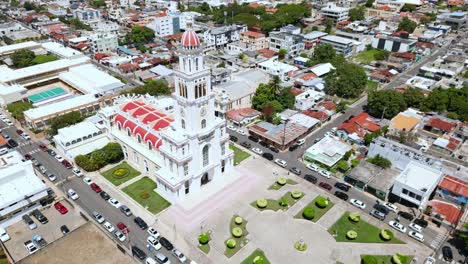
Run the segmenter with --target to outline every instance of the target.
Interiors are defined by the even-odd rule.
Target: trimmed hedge
[[[393,232],[391,230],[387,229],[382,229],[380,233],[380,238],[385,241],[387,241],[391,240],[394,236]]]
[[[324,197],[318,197],[317,199],[316,197],[316,202],[315,202],[318,207],[323,209],[327,207],[329,203],[327,199]]]
[[[356,223],[360,221],[360,215],[357,213],[350,213],[348,217],[350,221],[351,221]]]
[[[236,247],[236,242],[235,240],[231,238],[232,239],[228,239],[226,242],[226,246],[229,248],[231,248],[231,249]]]
[[[234,220],[235,224],[240,225],[243,223],[243,218],[239,216],[236,216]]]
[[[346,236],[349,240],[353,240],[357,238],[357,234],[358,235],[356,231],[352,230],[350,230],[346,233]]]
[[[301,198],[303,195],[303,193],[301,191],[297,190],[293,190],[291,193],[292,198],[297,199]]]
[[[285,198],[281,198],[279,201],[279,205],[283,207],[289,206],[288,205],[288,200]]]
[[[234,227],[231,232],[234,237],[238,238],[242,237],[243,233],[242,229],[238,227]]]
[[[207,233],[203,233],[199,235],[198,239],[199,243],[203,245],[207,244],[210,240],[210,235]]]
[[[256,256],[253,260],[252,264],[264,264],[266,263],[264,257],[260,256]]]
[[[87,172],[96,171],[100,169],[108,164],[116,163],[120,161],[124,158],[124,155],[120,144],[113,142],[111,142],[102,148],[94,151],[86,155],[79,155],[75,157],[75,161],[77,165]]]
[[[403,264],[401,255],[397,253],[398,254],[393,255],[392,258],[392,263],[397,264]]]
[[[268,202],[267,200],[262,198],[263,199],[258,199],[256,202],[258,208],[265,208],[267,206]]]
[[[277,182],[278,184],[283,186],[284,185],[287,183],[287,179],[284,177],[279,177],[277,180]]]
[[[315,209],[311,207],[307,207],[304,209],[302,214],[304,218],[308,220],[312,220],[315,216]]]
[[[373,256],[369,255],[364,255],[366,256],[363,256],[361,260],[361,264],[378,264],[378,263],[377,259]]]

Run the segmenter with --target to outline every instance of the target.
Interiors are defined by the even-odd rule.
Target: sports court
[[[65,99],[66,98],[72,96],[67,91],[60,87],[57,87],[52,89],[46,90],[42,92],[34,94],[28,97],[28,99],[34,106],[38,106],[48,104],[56,101]]]

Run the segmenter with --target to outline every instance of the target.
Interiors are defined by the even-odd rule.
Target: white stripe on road
[[[445,237],[445,235],[443,234],[438,234],[437,236],[432,242],[430,246],[435,249],[438,248],[443,241]]]

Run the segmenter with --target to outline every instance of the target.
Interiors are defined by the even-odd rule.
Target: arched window
[[[148,143],[148,149],[151,150],[152,150],[152,145],[151,141],[146,142]]]
[[[181,122],[181,126],[184,130],[185,128],[185,122],[182,118]]]
[[[127,129],[127,134],[130,138],[131,134],[130,129],[128,127]]]
[[[202,86],[202,96],[206,96],[206,83],[203,83]]]
[[[206,128],[206,121],[204,118],[201,122],[201,127],[202,129]]]
[[[209,146],[207,145],[205,146],[204,147],[202,151],[203,161],[203,166],[207,166],[209,163]]]
[[[117,124],[119,131],[121,130],[121,125],[119,121]]]
[[[198,67],[199,62],[197,57],[195,60],[195,66],[197,72],[199,68],[199,65]]]
[[[198,89],[199,85],[197,83],[195,86],[195,97],[196,99],[199,98],[200,94],[199,96],[199,87]]]
[[[138,142],[141,143],[141,137],[138,133],[137,138]]]

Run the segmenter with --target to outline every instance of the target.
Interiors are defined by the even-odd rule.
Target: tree
[[[366,10],[364,6],[358,6],[360,7],[353,8],[349,10],[349,17],[350,21],[360,21],[365,19],[365,10]]]
[[[347,62],[337,68],[337,70],[330,73],[325,77],[326,85],[326,93],[330,95],[336,95],[340,97],[347,98],[355,98],[362,94],[366,86],[367,82],[367,76],[363,68],[357,65]]]
[[[333,22],[332,20],[327,18],[325,24],[326,25],[324,31],[325,32],[329,34],[331,34],[331,33],[333,29]]]
[[[178,6],[177,7],[180,12],[184,12],[186,8],[185,9],[185,5],[181,2],[178,2]]]
[[[315,47],[314,52],[311,58],[313,65],[332,61],[336,56],[336,52],[332,45],[328,44],[322,44]]]
[[[82,122],[85,118],[81,113],[77,111],[75,111],[56,117],[50,120],[50,127],[47,133],[51,136],[56,135],[59,129],[70,126],[77,123]]]
[[[374,55],[374,59],[378,60],[378,61],[387,59],[389,56],[391,52],[386,50],[382,50],[378,49],[376,53]]]
[[[267,104],[262,110],[263,116],[265,120],[266,121],[271,123],[273,121],[273,117],[274,117],[276,111],[273,105],[271,104]]]
[[[278,54],[278,58],[279,60],[283,60],[285,57],[287,53],[287,50],[285,49],[279,49]]]
[[[383,117],[386,118],[391,118],[407,108],[404,96],[402,94],[392,90],[383,90],[379,91],[373,91],[369,93],[368,98],[368,110],[369,114],[379,118]]]
[[[416,5],[408,4],[404,4],[400,11],[403,12],[412,12],[416,10]]]
[[[106,5],[106,4],[104,0],[95,0],[91,2],[91,6],[96,7],[94,8],[105,7]]]
[[[340,101],[337,105],[336,110],[337,112],[341,112],[344,113],[347,108],[347,103],[344,100]]]
[[[18,68],[20,68],[27,67],[32,65],[32,61],[34,60],[35,56],[34,52],[30,50],[24,49],[20,49],[22,50],[15,51],[10,57],[14,66]]]
[[[17,102],[12,103],[8,105],[7,104],[7,109],[15,119],[20,120],[24,119],[24,111],[35,107],[29,102],[19,101]]]
[[[10,6],[15,7],[19,6],[19,1],[17,0],[11,0],[10,2]]]
[[[422,105],[423,104],[425,99],[426,99],[424,95],[421,91],[422,90],[413,87],[409,87],[411,88],[406,89],[403,94],[407,107],[412,107],[417,108],[419,109]]]
[[[344,160],[340,160],[337,164],[337,169],[342,172],[346,172],[349,168],[349,166],[348,162]]]
[[[142,43],[147,42],[153,40],[154,36],[154,32],[153,30],[143,26],[135,25],[131,30],[125,37],[125,41],[128,43]]]
[[[409,33],[413,33],[417,26],[417,23],[413,21],[407,17],[404,17],[400,22],[398,26],[398,30],[403,30],[408,32]]]
[[[373,7],[374,1],[375,0],[367,0],[365,4],[365,7],[369,8]]]
[[[151,80],[149,81],[143,85],[124,92],[122,93],[125,94],[139,94],[144,95],[148,94],[152,96],[170,95],[171,91],[171,90],[167,82],[163,80]]]
[[[392,165],[391,161],[383,157],[378,154],[375,156],[367,159],[367,161],[373,164],[381,167],[385,169],[387,169],[391,167]]]

